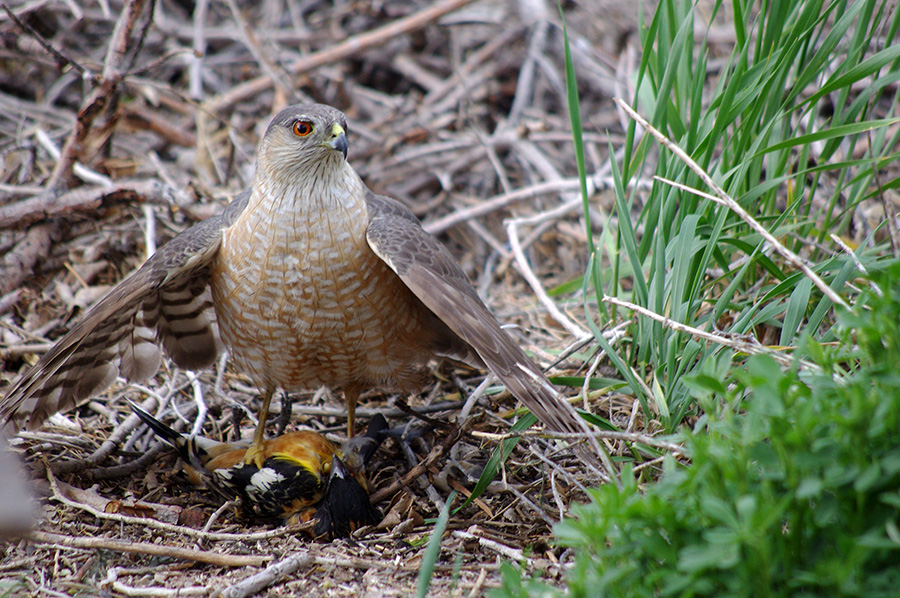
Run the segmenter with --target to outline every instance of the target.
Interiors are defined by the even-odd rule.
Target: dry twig
[[[304,552],[286,558],[271,565],[264,570],[232,585],[220,593],[214,593],[213,596],[224,598],[243,598],[257,594],[266,588],[284,579],[288,578],[300,570],[308,567],[314,563],[314,558],[308,553]]]
[[[97,549],[181,559],[211,564],[216,566],[231,567],[262,566],[272,557],[260,556],[223,554],[158,544],[154,544],[130,541],[115,540],[103,537],[78,537],[33,530],[28,536],[31,541],[65,547],[97,550]]]
[[[444,0],[419,12],[368,32],[354,36],[340,43],[304,57],[290,65],[289,71],[295,76],[311,70],[358,54],[368,49],[384,43],[398,36],[412,32],[471,2],[473,0]],[[205,109],[209,114],[218,115],[239,102],[244,101],[270,88],[274,81],[267,75],[263,75],[237,86],[206,104]]]

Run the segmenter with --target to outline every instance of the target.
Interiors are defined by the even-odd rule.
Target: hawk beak
[[[348,154],[349,146],[345,130],[340,124],[334,123],[332,128],[331,135],[332,135],[331,140],[327,142],[327,145],[333,149],[341,152],[344,158],[346,159]]]

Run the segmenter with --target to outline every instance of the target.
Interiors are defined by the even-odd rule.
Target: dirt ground
[[[0,17],[0,394],[101,296],[180,230],[218,211],[251,180],[256,145],[271,116],[290,102],[315,101],[337,106],[349,117],[351,162],[372,190],[402,200],[450,247],[490,308],[537,361],[555,375],[584,374],[594,358],[577,340],[586,327],[579,292],[553,297],[562,315],[553,315],[537,294],[577,280],[585,269],[585,237],[566,105],[561,22],[555,4],[543,0],[263,2],[161,0],[157,3],[51,0],[17,4]],[[153,408],[167,400],[189,428],[201,402],[209,409],[204,434],[223,439],[252,433],[247,416],[240,431],[233,430],[233,411],[258,400],[250,381],[229,365],[192,375],[166,366],[145,385],[117,384],[82,408],[56,417],[46,427],[10,440],[26,461],[41,501],[39,524],[29,539],[0,543],[0,596],[206,596],[210,595],[411,596],[434,521],[451,492],[466,496],[497,443],[473,432],[505,432],[516,403],[507,393],[489,393],[477,402],[459,442],[430,461],[425,473],[398,491],[397,482],[449,438],[463,401],[484,379],[483,373],[443,363],[435,366],[422,393],[410,398],[374,391],[362,398],[360,417],[381,411],[396,425],[409,420],[401,399],[437,422],[405,452],[396,441],[385,445],[370,468],[371,486],[386,521],[352,539],[320,544],[295,527],[254,525],[241,519],[211,493],[188,483],[171,450],[140,428],[122,398]],[[572,554],[552,543],[552,524],[584,497],[581,482],[597,483],[564,445],[532,439],[519,444],[502,473],[479,500],[451,516],[428,596],[479,596],[499,584],[499,563],[510,562],[561,583]],[[631,97],[630,76],[637,64],[637,4],[589,0],[564,4],[579,84],[596,232],[609,213],[607,147],[617,147],[626,121],[613,108],[612,96]],[[341,398],[323,390],[297,397],[290,426],[341,435],[345,421]],[[646,428],[630,402],[590,396],[593,410],[627,430]],[[257,589],[238,583],[262,572]],[[510,250],[510,233],[521,241],[521,256]],[[581,405],[581,388],[564,389]],[[266,569],[279,562],[287,575]]]

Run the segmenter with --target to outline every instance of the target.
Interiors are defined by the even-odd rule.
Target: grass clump
[[[801,256],[820,278],[847,302],[853,303],[855,266],[829,237],[833,233],[851,241],[865,267],[872,268],[880,253],[872,248],[875,234],[853,227],[856,208],[884,200],[885,194],[899,185],[896,176],[900,130],[897,126],[900,12],[886,0],[829,1],[785,0],[757,3],[746,0],[712,4],[711,14],[687,1],[663,0],[652,19],[640,29],[642,60],[633,78],[636,91],[629,104],[690,157],[786,249]],[[585,307],[597,328],[628,314],[603,302],[607,296],[626,301],[684,325],[733,337],[749,335],[766,345],[793,349],[805,334],[823,343],[835,341],[833,305],[798,269],[771,250],[773,246],[730,209],[683,188],[712,191],[680,158],[632,125],[627,132],[620,162],[615,163],[615,216],[593,255],[585,278],[594,282]],[[602,346],[621,379],[643,406],[647,420],[656,419],[666,433],[673,433],[697,408],[690,389],[684,382],[724,349],[646,317],[637,317],[619,347]],[[701,20],[733,27],[734,45],[708,42]],[[634,183],[650,182],[649,193]]]
[[[593,503],[577,508],[575,518],[561,523],[556,530],[561,543],[579,550],[569,581],[570,596],[745,596],[749,597],[896,596],[900,582],[900,446],[896,436],[900,425],[900,266],[894,266],[878,280],[886,296],[871,295],[869,308],[841,320],[846,347],[852,340],[858,349],[853,361],[836,361],[834,352],[808,339],[804,351],[822,370],[813,373],[784,370],[768,356],[756,356],[720,380],[712,369],[688,380],[704,411],[692,429],[682,433],[691,464],[685,465],[669,457],[661,480],[643,489],[627,467],[623,473],[621,489],[611,484],[593,491]],[[507,584],[500,595],[549,595],[555,591],[507,573]]]
[[[873,597],[900,596],[900,321],[900,266],[889,266],[889,249],[876,243],[887,227],[851,231],[857,209],[885,200],[900,184],[895,170],[900,144],[898,79],[900,14],[892,2],[804,0],[714,2],[710,22],[723,7],[730,9],[736,42],[729,57],[715,56],[695,23],[698,9],[688,1],[662,0],[652,20],[641,27],[642,55],[631,106],[696,162],[750,217],[738,217],[733,210],[685,188],[709,191],[696,171],[633,126],[627,132],[621,163],[613,163],[615,217],[590,253],[583,282],[586,315],[619,380],[613,380],[623,395],[640,400],[648,431],[672,434],[684,443],[685,453],[666,457],[659,477],[622,459],[621,482],[591,491],[592,503],[573,509],[575,517],[557,526],[558,542],[576,550],[568,581],[568,596]],[[544,596],[561,594],[507,566],[498,596]],[[610,297],[638,314],[616,347],[602,339],[599,327],[619,319]],[[851,309],[838,308],[784,254],[796,253]],[[776,251],[747,219],[760,223],[785,251]],[[751,339],[753,358],[728,343],[736,338]],[[832,240],[840,235],[855,248],[852,259]],[[656,175],[647,194],[631,183]],[[864,270],[875,272],[873,285],[855,278]],[[686,333],[670,323],[687,325],[708,335]],[[572,118],[574,137],[581,135],[580,120]]]

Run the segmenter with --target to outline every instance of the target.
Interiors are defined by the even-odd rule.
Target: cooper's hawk
[[[245,459],[262,464],[260,451],[270,399],[278,387],[290,392],[326,386],[343,390],[348,408],[348,431],[352,435],[358,394],[372,385],[410,390],[418,384],[417,370],[431,358],[441,355],[488,368],[551,430],[580,433],[586,428],[571,406],[558,397],[550,382],[498,324],[447,249],[422,229],[416,217],[398,201],[370,192],[347,161],[346,117],[333,107],[306,104],[288,107],[273,118],[260,144],[254,182],[219,214],[184,231],[155,253],[138,271],[118,285],[15,384],[0,404],[1,420],[34,429],[55,412],[73,407],[111,384],[119,374],[132,381],[151,377],[160,366],[160,344],[177,366],[192,369],[209,366],[226,346],[238,367],[250,376],[264,394],[255,440]]]

